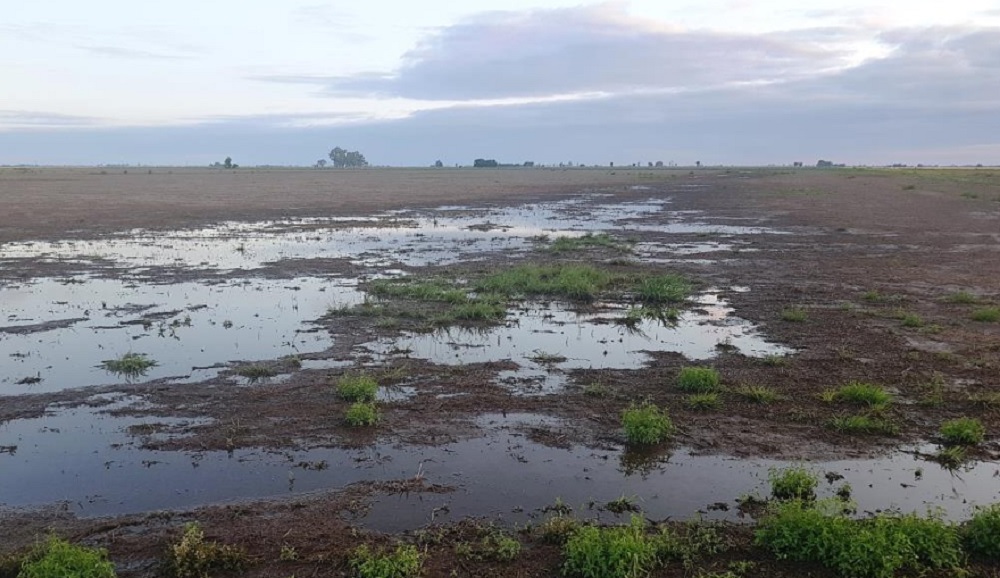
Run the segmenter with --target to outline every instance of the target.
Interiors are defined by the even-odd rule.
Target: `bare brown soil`
[[[986,397],[1000,392],[1000,324],[971,320],[975,308],[1000,305],[1000,171],[750,171],[502,170],[228,171],[159,169],[101,174],[95,170],[2,171],[0,186],[7,211],[0,215],[0,241],[96,236],[129,227],[174,228],[220,220],[355,214],[391,208],[453,204],[511,203],[593,190],[611,192],[621,201],[655,196],[657,185],[683,183],[708,185],[672,194],[671,210],[697,210],[711,223],[774,227],[791,235],[749,235],[734,251],[688,255],[668,267],[708,286],[720,286],[739,316],[757,322],[768,336],[800,351],[791,359],[774,363],[723,352],[713,362],[727,386],[770,385],[782,395],[780,402],[760,406],[726,394],[723,409],[709,413],[689,410],[671,384],[685,360],[678,355],[660,355],[648,369],[574,372],[568,393],[538,398],[512,396],[491,382],[502,363],[443,368],[424,362],[400,360],[377,375],[382,384],[419,383],[416,397],[388,404],[377,434],[359,434],[329,416],[347,406],[328,385],[340,371],[299,371],[289,382],[238,388],[145,384],[134,387],[161,408],[185,407],[183,411],[155,409],[146,414],[217,418],[186,436],[153,448],[216,450],[258,446],[359,445],[378,439],[406,444],[438,444],[477,434],[469,419],[483,412],[529,412],[565,417],[573,426],[554,431],[541,427],[530,434],[538,443],[600,446],[622,442],[618,413],[633,400],[650,399],[669,408],[680,430],[677,442],[701,452],[796,459],[869,455],[904,443],[933,439],[942,420],[964,416],[978,417],[991,435],[980,455],[996,457],[1000,401]],[[347,551],[361,543],[387,543],[392,537],[359,533],[351,514],[375,495],[406,491],[438,491],[408,479],[395,486],[367,484],[319,496],[105,520],[78,520],[60,513],[10,513],[4,532],[7,551],[23,547],[45,528],[109,549],[123,576],[153,576],[183,521],[200,520],[211,537],[248,548],[253,562],[244,575],[345,576]],[[433,530],[439,538],[400,536],[424,544],[430,557],[424,575],[548,576],[557,574],[560,549],[530,532],[519,535],[526,549],[514,564],[474,562],[455,555],[455,546],[476,530],[461,525]],[[821,391],[855,380],[883,384],[899,401],[876,415],[898,426],[899,435],[850,435],[827,427],[832,418],[867,411],[820,401]],[[779,563],[751,543],[747,527],[726,527],[735,549],[718,561],[753,560],[757,576],[827,575],[815,568]],[[387,332],[364,318],[338,317],[327,320],[327,329],[340,335],[334,357],[369,336]],[[40,413],[48,403],[72,401],[73,393],[15,397],[0,413],[4,420]],[[288,262],[269,274],[302,273],[345,264]],[[596,250],[544,260],[614,261],[613,253]],[[472,277],[505,262],[454,267],[450,273]],[[650,231],[634,234],[644,241],[672,242],[671,235]],[[597,382],[607,386],[609,396],[586,395],[582,386]],[[954,303],[949,298],[960,290],[976,296],[977,304]],[[648,265],[622,262],[610,265],[624,272],[651,270]],[[281,545],[295,546],[299,559],[280,561]],[[804,311],[804,320],[788,320],[790,309]],[[663,576],[684,575],[680,568],[663,570]],[[746,285],[748,293],[725,289]],[[652,190],[631,190],[638,183]]]

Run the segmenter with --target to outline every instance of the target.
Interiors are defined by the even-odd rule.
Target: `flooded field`
[[[391,534],[485,518],[509,529],[542,522],[557,503],[581,518],[620,524],[637,510],[650,520],[700,519],[747,523],[770,497],[773,473],[803,467],[819,480],[819,498],[849,497],[858,518],[885,511],[925,513],[931,508],[950,520],[966,520],[976,507],[1000,501],[1000,468],[994,438],[996,332],[992,326],[958,324],[947,317],[968,314],[949,294],[968,288],[986,309],[997,295],[966,278],[936,295],[857,266],[891,251],[920,259],[913,237],[887,247],[883,235],[781,220],[782,213],[735,212],[711,201],[735,181],[659,182],[503,203],[435,204],[357,214],[222,222],[174,229],[131,229],[77,238],[14,241],[1,244],[0,398],[5,402],[0,427],[0,500],[8,515],[43,520],[52,507],[80,523],[166,511],[194,513],[206,507],[246,507],[265,518],[272,504],[362,495],[331,520]],[[673,419],[671,439],[645,448],[629,442],[621,412],[651,404]],[[968,414],[986,423],[984,441],[957,451],[938,429],[943,422]],[[679,375],[691,368],[712,372],[714,383],[688,390]],[[368,379],[375,390],[351,399],[341,386],[349,379]],[[877,389],[878,402],[854,402],[841,387]],[[354,425],[355,400],[372,411],[367,427]]]

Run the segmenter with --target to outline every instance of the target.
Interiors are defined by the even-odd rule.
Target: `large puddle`
[[[380,498],[362,523],[387,532],[415,528],[429,522],[481,515],[510,523],[523,522],[559,500],[586,517],[610,517],[600,507],[616,498],[630,498],[652,518],[686,518],[702,513],[711,518],[736,519],[738,498],[750,494],[768,495],[767,476],[770,469],[798,465],[787,462],[692,455],[682,450],[653,457],[631,455],[620,449],[554,448],[531,441],[527,432],[532,427],[560,428],[558,419],[531,415],[484,415],[477,420],[482,436],[436,447],[403,447],[381,443],[357,450],[319,449],[307,451],[162,452],[140,449],[143,436],[169,436],[171,427],[184,425],[183,420],[117,418],[107,415],[107,410],[143,402],[139,399],[121,396],[109,409],[65,408],[44,417],[13,421],[0,427],[0,465],[6,473],[0,479],[0,495],[8,507],[28,507],[59,502],[81,516],[113,515],[338,489],[347,484],[369,480],[409,480],[420,474],[426,482],[454,487],[454,491],[443,494],[415,494]],[[821,476],[829,472],[844,478],[822,485],[820,495],[830,495],[847,482],[861,513],[892,507],[921,513],[929,506],[940,507],[952,518],[966,517],[972,505],[1000,500],[996,463],[981,463],[955,474],[906,452],[882,458],[806,464]]]

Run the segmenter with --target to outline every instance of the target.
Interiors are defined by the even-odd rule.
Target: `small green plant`
[[[880,386],[859,382],[851,382],[836,389],[827,390],[821,394],[822,401],[848,403],[856,405],[879,406],[884,406],[891,402],[892,396]]]
[[[815,490],[819,481],[817,475],[804,467],[799,466],[782,469],[773,469],[769,471],[769,480],[771,487],[771,495],[778,500],[815,500]]]
[[[561,236],[554,239],[547,249],[553,253],[560,253],[583,250],[593,248],[605,248],[623,252],[631,251],[628,245],[617,241],[607,233],[587,233],[581,236],[575,237]]]
[[[476,283],[475,290],[482,294],[493,294],[509,296],[520,295],[546,295],[576,300],[588,301],[593,299],[613,281],[611,275],[590,265],[538,265],[531,264],[519,266],[487,276]]]
[[[610,501],[605,504],[604,508],[609,511],[617,514],[621,514],[627,512],[638,512],[642,510],[636,503],[635,498],[622,495],[620,497]]]
[[[239,367],[236,372],[238,375],[247,379],[252,383],[268,379],[277,375],[276,371],[266,366],[257,364],[256,364]]]
[[[373,377],[362,374],[349,374],[343,376],[338,380],[336,388],[338,395],[345,400],[355,402],[370,402],[375,401],[378,391],[379,384]]]
[[[760,404],[769,404],[778,401],[780,398],[779,394],[772,388],[766,386],[756,385],[746,385],[732,390],[737,395],[750,402]]]
[[[608,397],[613,394],[612,390],[606,385],[600,382],[592,382],[583,387],[583,394],[589,397],[595,397],[599,398]]]
[[[569,537],[581,526],[580,522],[575,518],[571,516],[562,514],[558,514],[545,519],[537,528],[543,541],[551,543],[564,544]]]
[[[926,323],[920,315],[909,313],[902,316],[902,326],[912,328],[916,328],[923,327]]]
[[[345,418],[348,424],[352,427],[368,427],[377,425],[380,419],[380,416],[376,404],[372,402],[355,402],[347,410],[345,414]]]
[[[979,444],[985,439],[985,429],[979,419],[964,417],[947,421],[943,423],[940,429],[940,433],[946,445],[963,445],[970,446]]]
[[[789,357],[787,355],[775,354],[768,354],[761,358],[760,359],[761,363],[768,366],[775,367],[782,367],[787,365],[789,361]]]
[[[297,550],[295,547],[284,544],[281,547],[279,555],[279,560],[285,562],[289,562],[296,561],[300,558]]]
[[[243,569],[248,561],[246,553],[242,549],[228,545],[221,545],[212,541],[206,541],[201,526],[195,522],[185,525],[183,534],[179,542],[171,546],[168,559],[168,569],[170,574],[176,578],[209,578],[214,571],[238,571]]]
[[[424,557],[416,546],[400,544],[393,551],[389,551],[380,549],[374,550],[365,545],[356,548],[349,557],[349,564],[359,578],[414,578],[420,574]]]
[[[797,307],[783,309],[781,316],[782,320],[790,322],[803,322],[808,319],[808,315],[805,309]]]
[[[975,304],[979,302],[979,299],[973,294],[966,291],[959,291],[949,295],[946,299],[947,302],[957,304]]]
[[[656,540],[646,535],[644,518],[633,516],[631,523],[626,526],[600,528],[592,526],[583,526],[576,530],[565,543],[563,550],[564,562],[562,566],[562,572],[565,576],[579,578],[643,578],[657,565],[659,548]]]
[[[536,349],[528,359],[538,364],[557,364],[567,361],[566,357],[558,353],[550,353],[542,350]]]
[[[720,409],[722,404],[719,394],[715,392],[710,393],[698,393],[689,395],[685,400],[685,405],[690,409],[696,411],[712,411]]]
[[[855,415],[851,416],[840,416],[832,418],[827,425],[832,429],[842,433],[856,435],[879,435],[894,436],[899,434],[900,430],[898,425],[894,422],[885,418],[876,417],[865,415]]]
[[[95,549],[74,545],[57,537],[52,536],[23,562],[18,578],[114,578],[116,574],[114,566],[107,558],[107,552],[102,549]]]
[[[693,289],[691,283],[682,276],[673,274],[648,277],[641,280],[635,290],[636,296],[641,302],[652,304],[660,304],[681,303],[688,299]]]
[[[1000,321],[1000,307],[985,307],[974,310],[971,315],[971,319],[978,322],[996,322]]]
[[[689,366],[682,368],[677,378],[677,387],[682,391],[693,393],[706,393],[713,392],[719,389],[720,383],[720,378],[718,373],[714,368],[706,367]]]
[[[517,558],[521,551],[521,545],[518,540],[500,529],[491,527],[479,541],[472,543],[462,543],[456,546],[456,554],[464,558],[483,561],[510,562]]]
[[[967,550],[976,555],[992,559],[1000,559],[1000,504],[994,504],[990,506],[977,508],[971,518],[962,529],[962,538]]]
[[[674,430],[672,422],[665,411],[650,403],[645,403],[638,406],[634,405],[625,410],[622,415],[622,422],[628,443],[638,445],[650,445],[659,443],[670,438]]]
[[[130,379],[143,376],[153,367],[159,364],[156,361],[149,358],[146,354],[140,353],[127,353],[116,359],[106,360],[102,361],[101,367],[108,372],[123,376]]]
[[[942,448],[933,456],[933,460],[940,464],[944,468],[948,470],[956,470],[963,466],[968,460],[966,449],[962,446],[951,446]]]

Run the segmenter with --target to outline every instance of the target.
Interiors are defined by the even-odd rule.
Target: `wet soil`
[[[106,415],[120,442],[142,455],[201,456],[206,467],[223,454],[266,466],[280,453],[293,464],[274,467],[275,486],[300,485],[286,498],[197,507],[162,505],[169,513],[139,514],[146,506],[95,515],[53,496],[47,507],[5,512],[6,551],[17,550],[48,529],[109,549],[123,576],[153,576],[184,521],[200,520],[210,536],[255,552],[250,575],[344,575],[346,552],[360,543],[416,538],[412,530],[443,519],[426,574],[552,575],[559,566],[559,549],[529,533],[520,536],[527,549],[514,565],[471,562],[455,555],[454,545],[468,538],[467,516],[492,515],[508,526],[533,519],[541,505],[561,496],[608,493],[618,483],[663,472],[670,456],[626,454],[618,415],[631,403],[645,399],[668,408],[680,431],[667,450],[682,467],[696,468],[697,459],[861,461],[837,470],[887,468],[886,479],[862,471],[852,484],[878,486],[870,500],[913,484],[913,471],[928,470],[927,494],[944,493],[947,477],[927,457],[943,420],[964,416],[980,418],[990,434],[957,492],[976,500],[996,499],[991,480],[998,451],[1000,372],[1000,324],[971,320],[973,310],[1000,305],[1000,176],[969,178],[965,172],[817,171],[444,171],[358,171],[168,172],[149,174],[42,171],[0,174],[14,208],[0,219],[0,247],[66,239],[104,241],[126,227],[152,227],[164,231],[223,221],[354,215],[364,217],[388,209],[412,210],[403,220],[468,217],[475,233],[499,235],[505,225],[489,211],[569,198],[579,202],[563,209],[564,218],[600,222],[606,206],[668,199],[667,212],[636,213],[601,229],[636,244],[633,257],[601,247],[565,254],[548,253],[541,242],[472,245],[456,259],[421,259],[410,238],[397,253],[359,259],[294,254],[259,260],[246,268],[213,267],[202,271],[155,262],[130,282],[147,285],[273,279],[276,297],[291,278],[357,279],[343,286],[339,303],[302,300],[314,345],[253,351],[245,357],[227,353],[191,362],[218,368],[178,380],[173,370],[132,381],[88,381],[89,387],[56,388],[62,377],[8,391],[0,418],[26,433],[0,445],[27,454],[27,421],[81,409]],[[767,357],[720,337],[707,359],[664,349],[630,353],[643,361],[626,367],[597,363],[534,365],[514,356],[457,363],[424,355],[399,336],[438,335],[442,343],[470,341],[356,315],[322,315],[325,307],[358,302],[364,279],[384,274],[439,275],[468,279],[523,262],[595,263],[626,275],[665,271],[684,274],[733,308],[713,323],[747,320],[755,331],[793,354]],[[554,472],[585,455],[578,478],[527,497],[497,493],[466,499],[447,498],[456,492],[474,492],[491,473],[447,475],[473,467],[443,464],[451,445],[493,439],[517,471],[517,463],[551,463]],[[898,426],[899,435],[848,435],[827,427],[831,419],[868,410],[821,401],[819,393],[854,380],[881,384],[895,395],[895,403],[878,414]],[[685,516],[722,501],[734,510],[724,531],[737,544],[735,558],[756,561],[755,575],[790,576],[817,569],[778,563],[750,544],[749,530],[734,519],[738,489],[720,486],[723,495],[696,494],[684,507],[655,505],[650,487],[636,486],[653,517]],[[3,254],[6,283],[43,286],[49,279],[136,277],[136,265]],[[775,404],[757,405],[729,392],[718,411],[695,411],[673,384],[680,367],[694,363],[715,366],[730,391],[744,385],[769,385],[781,395]],[[385,391],[380,425],[372,431],[349,428],[341,417],[347,405],[332,387],[345,372],[372,373]],[[319,466],[344,451],[377,462],[391,453],[398,464],[358,478],[324,478]],[[0,337],[45,336],[86,324],[69,312],[59,319],[31,324],[9,316]],[[599,461],[616,460],[606,486],[575,491]],[[266,365],[276,376],[253,382],[236,375],[240,363]],[[45,374],[15,356],[4,367],[19,368],[8,380]],[[536,416],[512,429],[489,422],[510,415]],[[314,226],[299,221],[275,226],[282,231],[310,235]],[[194,311],[195,330],[222,319],[210,303],[204,326]],[[921,459],[903,464],[863,461],[896,458],[901,452]],[[137,308],[118,321],[150,319],[150,310]],[[281,545],[295,546],[298,561],[280,561]],[[146,344],[141,321],[126,339]],[[500,338],[485,324],[472,324],[487,340]],[[528,365],[536,372],[525,387],[517,372]],[[252,247],[253,238],[235,235],[226,242]],[[193,313],[168,307],[167,322]],[[974,296],[975,304],[953,301],[959,290]],[[216,504],[223,499],[211,497],[181,504]],[[545,483],[545,468],[524,470]],[[602,521],[616,521],[574,503]],[[382,340],[397,349],[372,347]],[[183,322],[173,328],[185,339]]]

